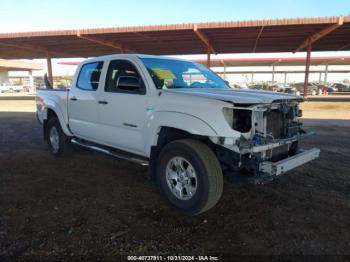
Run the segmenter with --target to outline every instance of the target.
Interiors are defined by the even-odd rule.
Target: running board
[[[72,138],[71,141],[72,143],[88,149],[90,149],[116,158],[136,163],[143,166],[147,166],[149,165],[149,161],[138,158],[132,155],[130,155],[128,156],[129,153],[125,153],[125,155],[120,154],[122,153],[113,152],[113,151],[103,147],[101,147],[97,145],[89,144],[88,142],[84,142],[79,140],[75,138]]]

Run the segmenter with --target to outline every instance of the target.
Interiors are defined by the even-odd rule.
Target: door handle
[[[72,101],[76,101],[79,100],[75,97],[71,97],[70,100]]]
[[[109,103],[106,101],[98,101],[99,104],[102,104],[105,105]]]

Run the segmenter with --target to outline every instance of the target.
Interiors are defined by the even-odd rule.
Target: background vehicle
[[[308,95],[317,95],[319,92],[320,89],[322,89],[315,84],[309,82],[307,87],[308,93]],[[303,94],[304,92],[304,82],[299,82],[301,83],[296,83],[289,85],[293,88],[298,92],[300,93],[298,94]]]
[[[8,92],[12,91],[10,89],[10,86],[7,84],[4,83],[0,85],[0,93]]]
[[[168,203],[177,210],[188,215],[196,215],[212,208],[220,199],[223,189],[223,175],[233,175],[242,181],[256,183],[264,183],[278,177],[288,171],[318,157],[320,149],[298,150],[298,140],[311,134],[302,130],[298,118],[301,114],[298,105],[302,98],[292,95],[263,91],[232,89],[216,74],[202,65],[183,60],[153,56],[125,54],[99,57],[82,62],[78,67],[70,90],[39,90],[36,98],[38,119],[43,125],[44,137],[53,156],[60,156],[68,152],[71,143],[143,165],[149,165],[150,177],[156,181]]]
[[[249,89],[262,90],[277,92],[283,92],[284,88],[282,84],[274,82],[264,82],[260,83],[257,83],[249,85]]]
[[[23,86],[19,85],[14,85],[8,82],[1,84],[0,87],[0,92],[18,92],[23,91]]]
[[[327,87],[327,91],[328,93],[337,92],[339,91],[337,87],[332,86],[328,85]]]
[[[274,83],[269,85],[267,90],[273,91],[276,92],[284,92],[285,88],[285,86],[281,83]]]
[[[249,89],[262,90],[264,90],[266,87],[262,84],[252,84],[248,86]]]
[[[296,88],[289,86],[288,86],[286,87],[285,88],[283,92],[289,94],[297,95],[298,90],[297,92]]]
[[[349,84],[341,83],[335,83],[330,87],[335,88],[339,91],[337,92],[350,92],[350,86]]]

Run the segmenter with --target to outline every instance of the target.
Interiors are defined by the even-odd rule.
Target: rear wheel
[[[65,134],[62,129],[60,124],[58,118],[54,117],[50,119],[49,118],[46,128],[46,138],[50,151],[54,156],[58,157],[63,155],[69,152],[71,147],[70,142],[70,137],[66,135]]]
[[[215,155],[209,147],[198,141],[189,139],[175,141],[168,144],[164,147],[160,154],[157,169],[157,182],[163,194],[171,206],[182,213],[189,215],[196,215],[205,212],[214,206],[219,200],[222,194],[223,186],[223,177],[221,167]]]

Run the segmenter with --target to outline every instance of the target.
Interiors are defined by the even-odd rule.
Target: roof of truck
[[[87,63],[100,60],[108,60],[122,58],[141,58],[139,59],[145,58],[164,59],[178,60],[181,61],[190,61],[185,59],[180,58],[165,56],[154,55],[138,54],[109,54],[111,55],[106,55],[90,58],[80,62],[74,62],[68,63],[70,62],[64,63],[66,62],[62,62],[59,64],[69,64],[76,65],[82,63]]]

